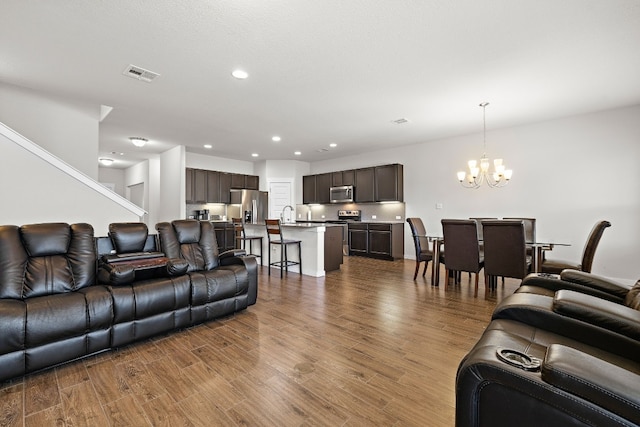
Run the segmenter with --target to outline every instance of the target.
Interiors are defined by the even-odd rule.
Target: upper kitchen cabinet
[[[315,185],[316,191],[316,203],[330,203],[330,188],[332,185],[332,173],[325,173],[323,174],[316,175],[316,181]]]
[[[403,165],[399,164],[390,164],[390,165],[375,166],[375,201],[379,202],[388,201],[403,201]]]
[[[375,176],[375,171],[373,167],[368,167],[370,168],[355,169],[355,203],[371,202],[375,202],[375,186],[374,182]]]
[[[259,190],[259,177],[257,176],[251,175],[247,175],[245,178],[245,187],[246,189],[255,190]]]
[[[354,185],[355,183],[354,174],[354,170],[346,170],[344,171],[332,172],[332,185],[337,186]]]
[[[198,169],[187,168],[186,171],[186,189],[185,198],[187,203],[206,203],[207,193],[207,171]]]
[[[220,195],[221,197],[220,188],[220,172],[214,171],[207,171],[207,203],[220,203]]]
[[[231,188],[234,189],[244,189],[245,187],[246,175],[233,173],[231,175]]]
[[[228,204],[231,202],[230,197],[230,193],[232,177],[232,174],[223,172],[220,172],[219,178],[220,190],[220,203]]]
[[[316,203],[316,175],[308,175],[303,177],[303,203],[305,204]]]

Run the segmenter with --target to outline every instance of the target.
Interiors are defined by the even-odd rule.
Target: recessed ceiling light
[[[300,151],[296,151],[295,150],[294,155],[299,156],[302,154]]]
[[[212,145],[210,144],[206,144],[205,143],[204,148],[209,149],[213,148],[212,147]]]
[[[273,136],[272,139],[272,141],[277,142],[281,141],[281,137],[279,136]]]
[[[146,138],[138,137],[129,137],[130,141],[137,147],[143,147],[148,141]]]
[[[337,144],[335,143],[331,143],[328,145],[332,148],[338,147],[337,146]]]
[[[240,69],[237,69],[232,72],[232,76],[237,79],[244,79],[248,78],[249,74],[245,71]]]
[[[252,153],[252,155],[251,153],[252,157],[257,157],[260,155],[257,153]]]
[[[111,166],[114,162],[114,160],[109,158],[99,158],[99,162],[103,165],[106,166]]]

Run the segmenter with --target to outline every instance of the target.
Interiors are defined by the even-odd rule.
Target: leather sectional
[[[182,328],[234,313],[257,302],[257,264],[254,257],[244,255],[244,251],[229,251],[219,255],[212,223],[203,221],[179,220],[156,225],[160,236],[148,234],[147,226],[141,223],[111,224],[108,237],[95,238],[92,226],[88,224],[49,223],[18,226],[8,225],[0,226],[0,345],[0,381],[6,380],[176,329]]]
[[[640,280],[634,285],[620,283],[588,273],[565,269],[561,275],[532,274],[526,277],[517,291],[502,301],[495,309],[490,323],[480,339],[459,365],[456,383],[456,426],[635,426],[640,425]]]

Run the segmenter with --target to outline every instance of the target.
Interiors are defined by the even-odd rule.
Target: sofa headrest
[[[625,305],[634,309],[640,310],[640,279],[635,284],[630,290],[627,294],[625,298]]]
[[[145,223],[113,223],[109,225],[109,236],[116,251],[119,254],[124,253],[139,252],[143,251],[148,234],[148,229]]]
[[[201,231],[200,222],[196,220],[177,220],[172,222],[174,228],[176,232],[177,237],[180,244],[185,244],[196,243],[200,241]]]
[[[44,224],[35,224],[23,225],[20,229],[21,237],[28,254],[32,257],[66,254],[68,251],[71,238],[71,230],[69,225],[65,223],[46,223]]]

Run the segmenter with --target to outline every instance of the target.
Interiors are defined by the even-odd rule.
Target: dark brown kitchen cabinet
[[[231,188],[234,189],[244,189],[245,187],[246,175],[233,173],[231,175]]]
[[[206,203],[207,191],[207,178],[206,171],[198,169],[192,169],[190,168],[186,170],[185,180],[186,184],[185,198],[187,203]]]
[[[355,203],[370,202],[375,202],[375,187],[374,183],[375,175],[375,171],[373,167],[368,167],[370,168],[355,169]]]
[[[305,204],[316,203],[316,175],[308,175],[303,177],[303,203]]]
[[[219,176],[220,194],[220,203],[230,204],[231,175],[230,173],[229,173],[220,172]]]
[[[345,184],[343,184],[342,171],[337,171],[339,172],[332,172],[332,186],[341,186]]]
[[[330,188],[332,185],[332,173],[325,173],[316,175],[316,199],[315,203],[330,203]]]
[[[390,164],[390,165],[375,166],[375,202],[390,201],[403,201],[403,166],[399,164]]]
[[[332,185],[337,186],[354,185],[354,170],[346,170],[344,171],[332,172]]]
[[[219,252],[234,249],[236,244],[235,235],[235,231],[232,223],[218,222],[220,223],[213,223]]]
[[[193,192],[193,182],[194,170],[190,168],[187,168],[185,174],[185,181],[186,185],[185,192],[185,199],[187,203],[189,203],[193,202],[194,195]]]
[[[388,260],[400,259],[404,257],[404,223],[359,223],[357,224],[349,224],[349,251],[350,255],[356,255]]]
[[[251,175],[247,175],[245,178],[245,187],[246,189],[255,190],[259,190],[259,177],[257,176]]]
[[[207,194],[206,203],[220,203],[220,173],[215,171],[207,171]]]

